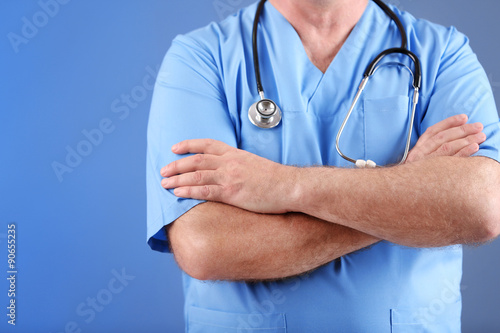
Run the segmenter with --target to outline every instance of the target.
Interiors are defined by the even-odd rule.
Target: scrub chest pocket
[[[460,301],[449,304],[450,309],[442,319],[437,321],[434,316],[437,312],[446,311],[442,309],[433,309],[426,315],[422,315],[418,308],[412,309],[391,309],[391,333],[460,333],[461,331],[460,320],[456,318],[460,318]]]
[[[255,333],[259,332],[274,333],[287,333],[285,314],[281,313],[261,313],[257,312],[241,314],[210,310],[191,306],[188,311],[187,326],[187,333]]]
[[[377,99],[364,99],[364,105],[365,157],[376,162],[379,166],[398,163],[401,159],[404,153],[409,127],[410,114],[409,109],[409,97],[405,96],[394,96],[390,97]]]

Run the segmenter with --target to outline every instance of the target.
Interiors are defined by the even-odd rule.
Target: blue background
[[[147,122],[154,71],[158,67],[174,36],[221,19],[253,1],[243,0],[183,0],[103,1],[59,0],[65,4],[45,8],[51,15],[41,14],[43,5],[54,0],[30,1],[1,0],[0,5],[0,145],[2,154],[0,169],[0,332],[183,332],[183,320],[181,276],[172,256],[149,251],[146,241],[145,155]],[[499,104],[500,86],[499,3],[494,0],[393,0],[389,2],[420,17],[446,25],[454,25],[470,37],[472,45],[489,76]],[[469,248],[465,251],[463,289],[463,332],[498,332],[500,328],[500,268],[498,261],[500,241],[477,248]],[[7,324],[7,226],[11,223],[17,223],[17,244],[16,327]],[[22,36],[25,21],[38,23],[37,30],[24,28],[26,39],[15,48],[9,39],[13,33]],[[87,156],[68,158],[71,166],[58,176],[53,163],[67,164],[68,151],[79,150]],[[96,297],[105,305],[94,311],[89,304]],[[88,140],[84,133],[93,133],[93,144]],[[125,280],[115,280],[119,274],[125,275]]]

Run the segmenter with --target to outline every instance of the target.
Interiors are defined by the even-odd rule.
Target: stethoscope
[[[383,51],[375,57],[365,70],[364,77],[359,86],[353,102],[340,128],[336,137],[336,149],[340,156],[346,160],[353,163],[360,168],[373,168],[377,166],[375,162],[370,160],[354,159],[347,156],[341,151],[339,143],[344,129],[359,99],[371,76],[377,71],[379,63],[385,56],[398,53],[408,56],[414,64],[415,70],[415,74],[407,67],[413,78],[413,86],[414,90],[412,104],[410,121],[405,149],[403,156],[399,164],[405,163],[409,151],[416,108],[418,103],[419,95],[419,91],[421,84],[421,67],[419,59],[416,55],[407,49],[407,41],[406,32],[401,22],[394,12],[384,3],[380,0],[373,0],[396,24],[401,36],[401,47],[397,48],[391,48]],[[258,127],[266,129],[276,127],[281,121],[282,117],[282,113],[279,107],[273,100],[265,98],[264,91],[261,80],[258,52],[257,43],[257,36],[259,20],[264,5],[267,0],[261,0],[257,8],[253,26],[252,40],[253,52],[253,58],[257,88],[260,99],[249,108],[248,116],[251,122]]]

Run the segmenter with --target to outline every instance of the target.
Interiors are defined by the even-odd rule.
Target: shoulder
[[[391,8],[401,20],[406,30],[408,38],[409,48],[422,52],[432,53],[435,57],[437,52],[442,54],[455,51],[463,47],[469,48],[469,41],[467,37],[453,26],[446,27],[442,25],[425,20],[427,19],[416,18],[411,14],[405,11],[402,11],[392,5]]]
[[[422,66],[423,76],[423,86],[428,88],[420,92],[424,95],[429,95],[433,90],[440,77],[444,79],[448,82],[455,80],[457,75],[462,75],[472,72],[480,73],[483,71],[476,55],[471,48],[467,36],[460,32],[453,26],[446,27],[442,25],[434,23],[424,19],[418,19],[409,13],[399,10],[392,6],[392,8],[401,21],[406,30],[408,41],[408,48],[419,57]],[[447,73],[451,75],[442,75]]]
[[[195,52],[199,55],[204,55],[213,58],[214,61],[223,54],[228,52],[232,49],[241,47],[243,42],[247,42],[246,38],[251,38],[251,32],[256,3],[252,5],[242,9],[220,22],[213,22],[204,27],[197,29],[186,34],[176,36],[168,53],[186,54]]]

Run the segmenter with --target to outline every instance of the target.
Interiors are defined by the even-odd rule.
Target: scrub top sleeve
[[[235,128],[227,109],[227,105],[223,87],[216,61],[210,50],[189,37],[183,36],[178,36],[167,53],[162,64],[155,86],[149,118],[147,138],[148,143],[146,167],[147,179],[147,237],[148,243],[153,250],[164,252],[171,252],[164,228],[193,207],[202,202],[198,200],[177,198],[171,190],[166,190],[161,187],[161,168],[173,161],[186,156],[180,156],[171,152],[171,148],[174,144],[187,139],[211,138],[222,141],[232,146],[236,146]]]
[[[480,122],[484,125],[484,132],[487,137],[486,141],[480,145],[480,149],[474,156],[485,156],[499,161],[500,139],[500,130],[499,119],[490,83],[484,70],[469,45],[468,39],[454,28],[450,28],[450,36],[444,52],[441,57],[432,93],[429,97],[428,106],[419,129],[420,134],[424,133],[427,128],[444,119],[456,114],[466,114],[469,118],[469,123]]]

